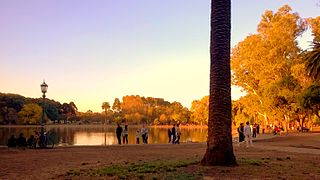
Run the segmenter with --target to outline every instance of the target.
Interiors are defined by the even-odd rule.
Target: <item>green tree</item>
[[[118,113],[121,112],[121,103],[119,99],[120,98],[116,98],[115,97],[114,102],[112,106],[112,109],[113,111]]]
[[[313,84],[302,93],[299,99],[299,102],[302,108],[310,110],[319,118],[320,118],[320,113],[319,115],[320,107],[320,85],[318,84]]]
[[[311,77],[315,80],[319,80],[320,78],[320,16],[319,16],[315,18],[310,18],[309,17],[308,22],[312,30],[312,31],[314,38],[312,48],[313,49],[305,54],[306,66],[306,71],[310,77]]]
[[[231,0],[211,0],[211,22],[210,45],[210,83],[209,106],[208,134],[207,147],[206,152],[201,162],[204,165],[237,165],[233,151],[231,129],[231,105],[230,58],[230,45],[231,23]]]
[[[42,109],[39,105],[35,104],[28,104],[24,105],[20,112],[18,114],[19,117],[18,122],[22,124],[36,124],[40,123],[40,122],[42,115]]]
[[[106,124],[106,120],[108,111],[110,110],[110,106],[109,102],[103,102],[102,105],[102,109],[104,110],[105,114],[104,124]]]
[[[77,114],[76,116],[77,109],[76,104],[75,106],[74,102],[70,102],[69,104],[67,103],[63,103],[59,109],[61,110],[59,112],[61,113],[64,120],[64,123],[67,123],[67,121],[77,120]]]
[[[309,76],[313,78],[315,80],[320,80],[320,43],[316,42],[314,42],[313,49],[312,51],[306,53],[305,57],[306,61],[306,70]]]

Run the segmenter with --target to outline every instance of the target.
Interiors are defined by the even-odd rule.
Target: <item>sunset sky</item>
[[[192,101],[209,94],[209,22],[210,4],[209,0],[103,0],[30,0],[26,1],[16,0],[0,0],[0,93],[13,93],[35,98],[41,97],[40,85],[44,78],[49,87],[47,97],[62,102],[74,101],[80,111],[92,110],[100,112],[102,102],[107,101],[112,105],[114,98],[121,98],[125,95],[137,95],[162,98],[171,102],[177,101],[190,108]],[[263,12],[268,9],[275,11],[284,4],[288,4],[303,17],[315,17],[320,15],[320,8],[317,4],[318,0],[232,0],[232,47],[251,33],[255,33]],[[299,41],[303,48],[309,47],[307,43],[311,38],[307,35]],[[237,98],[240,94],[238,89],[233,88],[233,98]]]

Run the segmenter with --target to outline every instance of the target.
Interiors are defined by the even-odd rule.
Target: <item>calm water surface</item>
[[[64,125],[60,126],[59,125],[55,126],[46,126],[46,131],[54,132],[57,146],[62,146],[73,145],[77,146],[86,145],[108,145],[117,144],[117,140],[115,132],[115,126],[107,126],[103,127],[103,125],[99,126],[75,125],[68,126]],[[24,133],[24,137],[28,138],[30,135],[34,134],[34,131],[40,131],[40,127],[18,127],[10,126],[12,127],[5,126],[7,127],[0,127],[0,146],[6,146],[8,140],[11,135],[15,135],[16,138],[21,132]],[[203,127],[181,127],[182,136],[181,137],[181,142],[205,142],[207,135],[207,128]],[[149,135],[148,144],[157,144],[168,143],[168,127],[148,127],[148,137]],[[128,126],[129,130],[129,144],[135,144],[136,140],[136,131],[139,129],[141,132],[141,126]],[[142,142],[142,138],[140,136],[140,143]]]

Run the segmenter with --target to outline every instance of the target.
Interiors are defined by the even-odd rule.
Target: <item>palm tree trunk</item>
[[[207,148],[206,152],[201,162],[204,165],[237,165],[233,151],[231,129],[231,89],[230,54],[231,19],[231,0],[211,0],[211,22],[210,57],[211,64],[210,69],[210,85],[209,108],[208,133]]]

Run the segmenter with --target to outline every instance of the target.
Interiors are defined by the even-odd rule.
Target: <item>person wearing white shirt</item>
[[[246,145],[247,147],[252,146],[252,141],[251,137],[252,135],[251,126],[250,128],[249,122],[246,122],[246,126],[244,128],[244,133]]]

